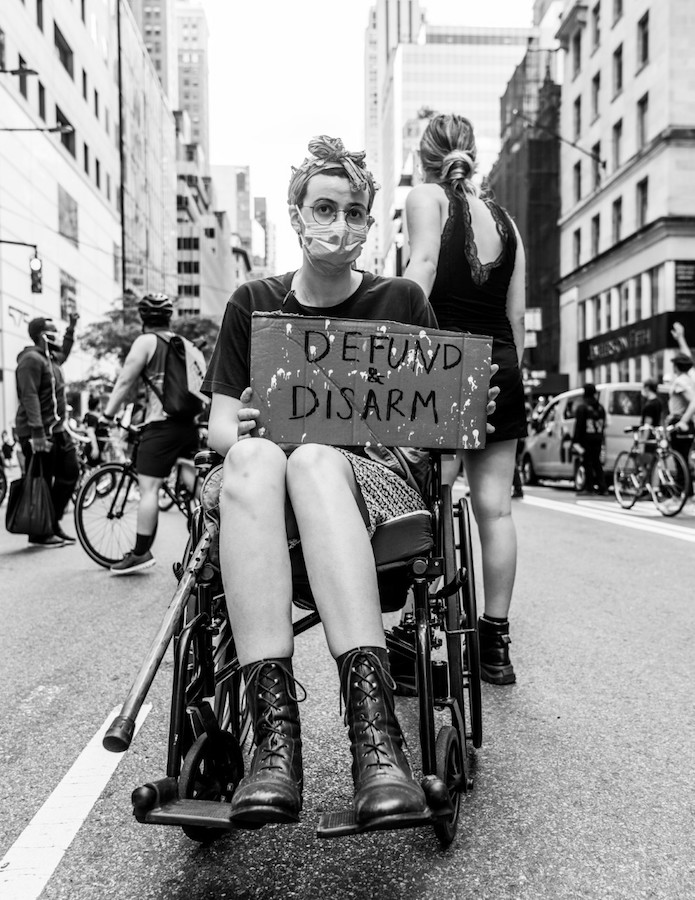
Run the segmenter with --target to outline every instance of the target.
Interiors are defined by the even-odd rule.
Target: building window
[[[637,142],[638,150],[646,146],[648,138],[647,134],[648,129],[649,96],[647,92],[638,102],[637,107]]]
[[[634,280],[634,321],[638,321],[642,319],[642,277],[640,273]]]
[[[592,9],[592,45],[594,50],[598,48],[600,44],[600,2]]]
[[[84,166],[84,170],[87,175],[89,175],[89,148],[86,142],[83,145]]]
[[[20,92],[25,99],[27,99],[28,93],[27,76],[24,74],[19,74],[19,88]],[[21,55],[18,55],[18,69],[21,70],[27,68],[26,61]]]
[[[213,239],[215,238],[215,229],[213,228],[205,228],[204,231],[205,237]]]
[[[580,72],[581,66],[581,31],[577,29],[572,39],[572,54],[573,76],[575,76]]]
[[[81,0],[81,18],[84,24],[86,21],[86,0]]]
[[[88,79],[86,70],[82,69],[82,89],[83,99],[86,101],[88,98]]]
[[[586,339],[587,335],[586,327],[587,305],[587,301],[580,301],[577,306],[577,336],[579,341]]]
[[[654,315],[661,311],[660,308],[660,267],[654,267],[648,272],[650,286],[651,304],[651,309],[652,315]]]
[[[622,198],[617,198],[612,205],[612,239],[614,244],[619,242],[621,240],[622,230]]]
[[[594,190],[600,186],[602,162],[601,157],[601,143],[597,142],[592,148],[592,186]]]
[[[43,0],[36,0],[36,7],[37,25],[40,30],[43,31],[44,24],[43,17]]]
[[[622,44],[613,52],[613,95],[614,97],[621,93],[623,89],[623,47]]]
[[[46,121],[46,105],[45,90],[44,85],[40,82],[38,82],[38,109],[40,118],[44,121]]]
[[[618,169],[621,163],[622,153],[622,135],[623,129],[622,120],[618,120],[614,125],[612,131],[613,163],[613,169],[614,171]]]
[[[58,185],[58,229],[59,233],[70,241],[76,246],[78,245],[78,205],[74,198],[60,185]]]
[[[600,235],[600,215],[598,214],[591,218],[591,252],[592,258],[599,255]]]
[[[573,170],[574,198],[575,202],[579,202],[582,196],[582,184],[581,161],[579,161],[574,165]]]
[[[111,176],[107,172],[106,179],[106,196],[108,201],[112,200],[111,199]]]
[[[95,181],[97,188],[101,188],[101,167],[99,159],[95,159]]]
[[[111,134],[110,133],[110,117],[108,108],[105,108],[104,113],[105,111],[105,130],[107,135]]]
[[[649,62],[649,12],[646,12],[643,17],[639,20],[637,27],[637,65],[638,71]]]
[[[70,130],[61,133],[61,142],[74,158],[76,155],[76,139],[73,127],[68,119],[62,112],[58,106],[56,106],[56,124]]]
[[[574,264],[575,268],[579,267],[581,258],[581,229],[576,229],[573,234],[573,254]]]
[[[74,77],[74,58],[73,51],[57,25],[54,21],[54,41],[57,54],[61,63],[72,79]]]
[[[627,325],[629,322],[629,282],[624,282],[619,289],[619,301],[620,305],[619,316],[619,325]]]
[[[99,93],[95,88],[94,93],[94,113],[96,118],[98,119],[100,114],[99,105]]]
[[[623,0],[613,0],[613,25],[622,18],[623,12]]]
[[[119,245],[114,242],[113,245],[113,262],[114,266],[113,273],[114,281],[118,283],[121,278],[121,266],[120,249]]]
[[[599,107],[600,93],[601,79],[600,72],[597,72],[592,80],[591,95],[591,108],[592,120],[597,118],[599,114]]]
[[[574,139],[577,140],[581,133],[581,96],[579,96],[574,100],[573,112]]]
[[[648,209],[648,178],[644,178],[636,185],[636,212],[637,228],[643,227],[647,223]]]

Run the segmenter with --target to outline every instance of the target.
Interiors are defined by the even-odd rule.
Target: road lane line
[[[36,900],[41,893],[123,757],[122,753],[113,753],[103,749],[102,740],[107,729],[121,710],[120,706],[114,708],[100,728],[80,754],[75,762],[0,862],[0,896],[9,900]],[[151,708],[151,704],[144,704],[136,720],[134,734],[139,730]]]
[[[548,500],[536,497],[532,497],[527,494],[522,502],[526,504],[604,522],[681,540],[688,542],[695,543],[695,531],[666,523],[661,519],[658,524],[652,521],[632,517],[627,511],[623,513],[616,511],[603,511],[563,502]]]

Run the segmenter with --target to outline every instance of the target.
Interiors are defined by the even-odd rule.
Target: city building
[[[191,132],[187,112],[177,112],[178,133],[179,137],[177,171],[177,253],[178,302],[175,309],[177,316],[202,316],[220,320],[234,284],[235,261],[230,249],[231,242],[230,223],[227,213],[219,208],[212,177],[207,173],[202,146],[190,140]]]
[[[208,50],[209,32],[202,0],[176,0],[176,14],[178,61],[178,96],[180,108],[187,111],[191,119],[192,141],[202,146],[206,162],[210,160]]]
[[[175,110],[179,108],[178,97],[178,59],[176,34],[175,0],[128,0],[132,8],[134,17],[170,105],[171,109]]]
[[[558,283],[560,268],[560,251],[558,221],[560,214],[560,104],[563,55],[554,36],[562,9],[562,0],[537,0],[534,9],[534,22],[539,36],[530,41],[526,54],[512,76],[500,103],[502,150],[488,177],[489,187],[494,197],[514,218],[525,248],[527,281],[527,327],[523,371],[527,393],[532,397],[558,393],[569,388],[569,375],[560,371],[560,325]]]
[[[14,372],[17,354],[28,343],[27,322],[38,315],[50,316],[63,328],[72,310],[79,312],[81,326],[104,317],[127,289],[165,290],[176,285],[175,151],[173,118],[127,2],[107,4],[3,3],[0,13],[0,70],[30,70],[36,74],[0,72],[0,421],[4,428],[14,420],[16,397]],[[82,380],[103,363],[88,358],[77,346],[65,365],[67,380]],[[35,249],[42,263],[42,292],[32,292],[29,263]],[[119,98],[119,44],[122,92]],[[124,259],[121,253],[123,234],[126,238]],[[41,131],[60,126],[61,132]],[[120,9],[120,43],[117,14]]]
[[[385,274],[396,274],[399,247],[402,243],[398,186],[407,163],[412,137],[411,123],[427,111],[459,113],[468,117],[475,126],[480,174],[485,176],[497,157],[500,147],[499,100],[515,68],[524,56],[533,29],[432,26],[427,23],[424,8],[417,0],[379,0],[371,10],[365,37],[365,142],[369,162],[381,187],[375,202],[375,223],[362,260],[366,267]]]
[[[561,114],[561,169],[560,262],[561,370],[569,373],[572,385],[590,381],[634,380],[671,375],[669,360],[676,346],[669,333],[674,319],[683,322],[691,344],[695,343],[695,96],[691,89],[695,74],[692,40],[695,30],[695,8],[691,0],[598,0],[591,2],[566,0],[557,36],[566,54]]]
[[[252,252],[252,226],[251,207],[250,170],[248,166],[225,165],[214,165],[211,170],[217,189],[221,207],[227,211],[234,243],[239,246],[250,256]]]

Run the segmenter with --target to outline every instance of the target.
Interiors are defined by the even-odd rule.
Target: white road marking
[[[599,504],[588,505],[559,502],[530,496],[527,492],[522,502],[526,504],[617,525],[681,540],[688,542],[695,543],[695,531],[678,526],[670,524],[662,517],[656,522],[638,517],[625,510],[598,509]]]
[[[0,862],[0,896],[9,900],[36,900],[41,893],[123,757],[123,753],[112,753],[102,748],[102,738],[113,720],[121,711],[121,706],[114,708],[101,727],[82,751],[75,762]],[[136,720],[135,735],[151,709],[151,704],[144,704]]]

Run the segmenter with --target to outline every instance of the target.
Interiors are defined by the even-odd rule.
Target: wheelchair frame
[[[102,740],[107,751],[122,752],[130,746],[137,716],[172,638],[174,643],[174,668],[166,776],[136,788],[132,796],[134,817],[141,823],[179,825],[190,839],[206,843],[235,828],[229,819],[229,802],[243,774],[242,747],[251,727],[245,708],[244,687],[226,611],[220,573],[209,553],[214,536],[206,527],[203,508],[197,508],[189,524],[189,537],[182,563],[174,567],[179,583],[146,658],[120,711]],[[379,574],[404,565],[413,595],[413,611],[403,615],[400,624],[386,634],[389,656],[415,671],[414,679],[394,673],[397,694],[418,697],[422,782],[429,810],[398,827],[432,825],[442,845],[447,847],[455,837],[463,794],[473,787],[474,749],[482,744],[481,690],[475,585],[469,511],[465,498],[453,506],[450,487],[441,484],[439,455],[435,453],[429,502],[434,538],[434,551],[379,569]],[[338,837],[362,832],[351,811],[324,813],[318,824],[317,837]],[[319,613],[312,609],[294,623],[295,637],[320,622]],[[214,453],[202,450],[195,458],[201,472],[210,471]],[[436,731],[435,710],[448,711],[451,723]],[[444,646],[446,659],[434,659],[432,651]],[[459,527],[459,541],[455,534],[455,520]]]

